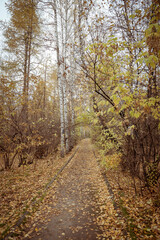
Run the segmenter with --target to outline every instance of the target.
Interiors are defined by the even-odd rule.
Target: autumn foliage
[[[17,169],[24,170],[24,166],[33,165],[29,168],[32,174],[24,172],[32,177],[35,168],[40,164],[38,159],[46,159],[44,165],[47,170],[47,157],[52,156],[59,157],[59,153],[63,157],[73,148],[77,141],[90,136],[95,146],[95,150],[104,173],[110,183],[114,193],[116,203],[124,216],[127,228],[131,239],[157,239],[159,232],[158,226],[159,220],[157,212],[160,202],[159,192],[160,188],[160,55],[160,4],[158,0],[139,1],[135,0],[91,1],[70,1],[44,1],[26,0],[15,1],[9,0],[6,6],[11,16],[9,24],[3,24],[5,41],[3,50],[4,54],[0,60],[0,167],[5,179],[5,172]],[[12,177],[6,178],[6,183],[14,181]],[[1,192],[6,200],[5,192]]]

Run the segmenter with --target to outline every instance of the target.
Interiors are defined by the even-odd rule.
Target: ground
[[[24,235],[23,239],[48,240],[59,239],[63,240],[64,239],[88,240],[101,239],[127,239],[124,235],[124,223],[122,219],[118,219],[118,215],[113,206],[112,200],[107,188],[105,181],[101,175],[99,166],[93,152],[93,147],[89,139],[85,139],[80,143],[78,151],[71,161],[60,176],[56,184],[53,184],[53,188],[49,190],[48,198],[49,212],[43,207],[44,202],[39,210],[38,216],[41,216],[41,222],[37,220],[34,222],[32,217],[33,227],[30,232]],[[48,214],[49,220],[45,222],[43,217],[45,213],[45,219]],[[54,194],[51,199],[52,192]]]
[[[141,240],[148,239],[155,240],[159,239],[160,233],[160,213],[158,193],[151,194],[146,190],[141,193],[141,189],[137,179],[137,191],[135,192],[134,181],[130,175],[121,171],[121,169],[117,164],[119,155],[114,154],[105,156],[105,163],[96,151],[90,139],[84,139],[78,145],[78,151],[76,146],[65,158],[61,158],[57,155],[48,157],[44,159],[36,161],[31,165],[24,166],[7,171],[0,172],[1,181],[0,190],[0,197],[1,201],[0,208],[0,239],[4,239],[27,240],[31,239],[36,240],[53,240],[64,239],[77,240],[82,239],[89,240],[100,239],[98,240],[112,239],[123,240],[136,239]],[[95,156],[99,157],[99,161]],[[66,166],[63,170],[64,164]],[[24,219],[24,212],[26,214]]]

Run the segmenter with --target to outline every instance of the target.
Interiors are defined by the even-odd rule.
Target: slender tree
[[[39,31],[39,19],[37,11],[38,0],[22,0],[18,1],[14,0],[10,0],[7,4],[7,8],[10,13],[11,17],[9,25],[4,34],[6,41],[6,50],[11,53],[13,57],[13,61],[17,63],[19,69],[16,69],[22,74],[23,80],[23,98],[22,117],[23,121],[27,121],[28,117],[28,107],[29,87],[29,83],[31,67],[31,57],[34,53],[34,49],[33,44],[35,38]]]
[[[65,137],[64,133],[65,129],[64,122],[64,108],[63,104],[64,104],[63,86],[61,70],[62,62],[61,64],[60,53],[60,46],[58,30],[58,22],[57,5],[57,0],[55,0],[52,2],[52,6],[54,13],[54,18],[55,32],[56,44],[57,62],[57,76],[59,91],[60,110],[60,120],[61,126],[60,130],[61,134],[61,156],[64,157],[65,151]]]

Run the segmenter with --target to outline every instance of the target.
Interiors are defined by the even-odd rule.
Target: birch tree
[[[61,65],[60,52],[60,45],[59,41],[58,26],[58,22],[57,5],[57,0],[55,0],[52,2],[52,6],[54,13],[55,37],[56,45],[57,63],[57,77],[59,90],[59,94],[60,112],[60,122],[61,142],[61,156],[64,157],[65,151],[65,137],[64,132],[65,128],[64,123],[64,103],[63,86],[61,70],[62,64]]]
[[[66,154],[69,150],[69,133],[68,116],[68,87],[67,70],[68,66],[67,65],[67,52],[68,34],[68,6],[69,2],[67,0],[65,1],[61,1],[61,9],[62,11],[60,16],[61,20],[61,24],[62,40],[62,54],[63,60],[62,64],[63,64],[62,68],[63,73],[62,71],[63,86],[64,102],[64,113],[65,131],[65,142]]]
[[[72,140],[73,136],[74,116],[74,92],[75,66],[75,62],[73,50],[74,43],[75,37],[74,39],[75,32],[74,17],[74,10],[75,6],[74,1],[67,1],[60,0],[56,1],[52,1],[52,6],[54,13],[55,38],[56,45],[57,61],[57,75],[59,86],[60,109],[61,123],[61,154],[62,156],[69,151],[72,145],[73,145]]]

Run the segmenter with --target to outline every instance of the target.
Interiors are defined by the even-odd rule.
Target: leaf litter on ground
[[[69,154],[63,159],[57,156],[52,156],[42,159],[37,159],[36,165],[32,164],[9,170],[0,172],[1,183],[0,186],[0,197],[1,201],[0,208],[0,237],[2,238],[4,232],[8,229],[16,224],[20,217],[26,210],[32,213],[36,210],[36,203],[34,206],[34,210],[32,204],[34,200],[38,202],[42,200],[45,187],[50,181],[52,178],[64,164],[75,149]],[[46,205],[47,211],[49,211],[49,206]],[[35,217],[38,213],[36,211]],[[46,198],[47,201],[47,195]]]

